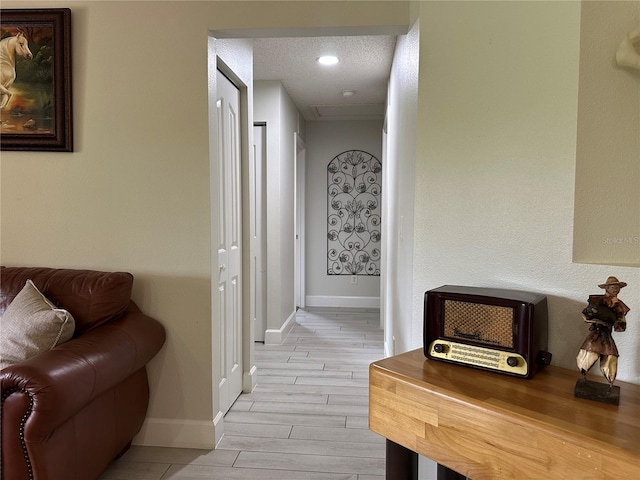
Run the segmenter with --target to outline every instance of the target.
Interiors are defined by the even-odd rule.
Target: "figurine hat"
[[[627,286],[627,283],[623,282],[621,282],[614,276],[609,276],[606,281],[606,283],[598,285],[601,288],[605,288],[608,286],[616,285],[622,288]]]

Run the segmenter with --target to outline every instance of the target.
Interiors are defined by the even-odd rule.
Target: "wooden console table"
[[[370,429],[387,438],[387,480],[416,479],[418,453],[459,474],[474,480],[519,479],[601,479],[622,480],[640,478],[640,385],[616,382],[621,389],[619,406],[574,398],[573,391],[579,372],[555,367],[547,367],[529,380],[426,359],[420,349],[372,363],[370,367],[369,418]]]

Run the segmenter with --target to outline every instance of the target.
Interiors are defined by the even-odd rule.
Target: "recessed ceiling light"
[[[336,56],[330,55],[326,55],[318,58],[317,59],[318,62],[323,65],[332,65],[336,64],[340,61],[339,60]]]
[[[355,91],[353,90],[343,90],[342,93],[343,97],[350,97],[354,95],[355,93]]]

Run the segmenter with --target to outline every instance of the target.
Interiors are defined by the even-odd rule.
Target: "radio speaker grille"
[[[459,338],[474,340],[489,345],[513,348],[513,319],[514,313],[513,308],[449,300],[444,301],[444,336],[454,339]]]

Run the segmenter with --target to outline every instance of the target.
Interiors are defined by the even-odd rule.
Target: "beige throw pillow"
[[[26,360],[52,348],[70,339],[73,335],[75,327],[75,321],[71,314],[66,310],[58,308],[45,297],[36,287],[31,280],[27,280],[24,287],[7,307],[0,321],[0,369],[19,362]]]

